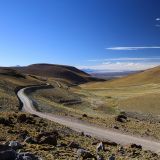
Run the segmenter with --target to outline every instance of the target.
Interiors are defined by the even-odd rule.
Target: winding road
[[[17,95],[23,104],[23,111],[39,116],[39,117],[47,119],[58,123],[66,126],[74,130],[79,132],[83,132],[86,134],[97,138],[109,140],[115,142],[119,144],[126,145],[132,143],[139,145],[140,145],[146,150],[150,150],[156,153],[160,154],[160,142],[149,140],[139,137],[137,137],[121,133],[116,132],[111,130],[102,128],[87,124],[82,123],[84,122],[74,121],[72,120],[62,116],[58,116],[53,114],[39,112],[35,110],[31,99],[25,94],[25,90],[31,88],[36,88],[34,87],[27,87],[18,91]]]

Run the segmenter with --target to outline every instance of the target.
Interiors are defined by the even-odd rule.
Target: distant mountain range
[[[101,71],[97,70],[85,69],[86,70],[82,70],[88,73],[94,77],[105,79],[109,79],[121,77],[136,73],[141,72],[143,71],[113,71],[107,70],[103,71],[105,70]]]
[[[4,68],[9,68],[18,71],[19,73],[26,74],[34,75],[48,78],[49,77],[54,78],[65,81],[68,83],[77,84],[93,81],[103,81],[104,79],[109,80],[107,79],[112,79],[116,78],[123,77],[137,73],[144,72],[142,71],[113,71],[107,70],[103,71],[95,70],[90,69],[80,70],[76,68],[71,66],[64,65],[48,64],[42,63],[40,64],[34,64],[27,66],[18,66],[20,65],[9,67],[1,67],[1,69]]]
[[[137,73],[133,73],[127,76],[113,80],[112,80],[108,82],[108,81],[101,83],[95,84],[95,83],[92,85],[93,84],[87,85],[91,88],[98,88],[110,86],[134,86],[148,84],[153,84],[160,83],[160,66],[158,66],[156,67],[142,71],[141,71]]]

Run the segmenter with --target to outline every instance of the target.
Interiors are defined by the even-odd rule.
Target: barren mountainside
[[[143,71],[140,71],[142,72],[132,74],[125,77],[120,78],[113,80],[108,81],[101,83],[103,82],[92,83],[88,85],[87,83],[87,88],[98,88],[111,87],[128,86],[133,86],[146,84],[159,83],[160,83],[160,66],[157,67],[153,68]]]
[[[95,80],[97,79],[90,76],[90,75],[74,67],[70,66],[61,65],[47,64],[35,64],[24,67],[17,67],[13,68],[23,73],[30,74],[39,76],[55,78],[62,79],[68,82],[75,83],[77,84],[86,82]]]

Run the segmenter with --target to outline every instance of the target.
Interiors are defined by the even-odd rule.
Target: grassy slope
[[[149,113],[156,114],[160,114],[160,67],[155,67],[157,68],[150,69],[140,73],[136,74],[130,75],[126,77],[114,80],[104,82],[90,83],[82,85],[81,84],[82,89],[88,90],[91,93],[98,96],[105,97],[109,96],[114,101],[112,102],[116,102],[116,105],[119,109],[129,111],[136,112]]]
[[[17,99],[16,95],[14,91],[16,87],[21,86],[37,84],[45,83],[41,81],[36,79],[29,76],[26,76],[14,70],[10,69],[8,69],[0,68],[0,111],[18,111],[18,107],[19,103]]]
[[[139,85],[150,84],[154,83],[155,84],[159,84],[160,82],[160,66],[150,69],[147,70],[139,73],[134,74],[124,77],[117,79],[104,82],[91,83],[83,86],[89,89],[93,89],[93,88],[97,89],[97,88],[101,89],[109,87],[117,87],[128,86],[132,86],[136,85],[135,86]]]

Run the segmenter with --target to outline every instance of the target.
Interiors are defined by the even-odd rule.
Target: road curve
[[[53,115],[53,114],[39,112],[35,110],[32,102],[29,98],[25,93],[25,90],[33,87],[27,87],[18,91],[17,95],[23,104],[23,111],[39,116],[39,117],[47,119],[58,123],[66,126],[76,131],[83,132],[88,135],[90,135],[97,138],[110,140],[119,144],[126,145],[132,143],[136,143],[134,144],[140,145],[146,150],[150,150],[154,152],[159,154],[160,152],[160,142],[157,142],[149,140],[139,137],[137,137],[116,132],[106,129],[86,124],[76,121],[71,120],[66,118],[62,116]]]

